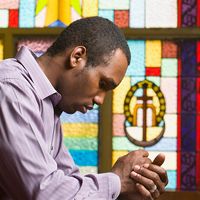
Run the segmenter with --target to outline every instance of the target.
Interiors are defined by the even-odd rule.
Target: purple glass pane
[[[196,114],[196,79],[194,78],[182,78],[181,83],[181,95],[182,93],[181,100],[182,109],[181,111],[182,115],[184,113]]]
[[[181,172],[181,190],[195,190],[196,188],[196,168],[195,170],[196,164],[196,156],[194,152],[182,152],[181,155],[181,163],[182,161],[181,167],[182,165]]]
[[[182,151],[187,152],[194,152],[196,149],[196,115],[188,114],[181,114],[181,147]]]
[[[196,77],[197,75],[197,67],[196,50],[196,41],[186,41],[182,43],[181,44],[181,53],[182,71],[182,76],[192,77]]]
[[[182,27],[191,27],[196,26],[197,20],[197,1],[195,0],[182,0]]]

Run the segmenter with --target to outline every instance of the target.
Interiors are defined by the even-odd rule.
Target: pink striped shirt
[[[5,60],[0,63],[0,200],[68,200],[74,199],[79,200],[86,199],[105,200],[116,199],[120,191],[120,181],[118,176],[112,173],[90,174],[84,176],[80,174],[78,169],[68,151],[64,146],[62,140],[62,134],[59,116],[54,113],[54,108],[61,98],[61,96],[53,87],[39,66],[35,59],[35,55],[25,47],[22,47],[15,58]]]

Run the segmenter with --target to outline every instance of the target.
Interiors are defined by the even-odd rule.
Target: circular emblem
[[[156,143],[160,140],[164,133],[165,127],[164,117],[166,109],[165,99],[163,94],[158,86],[152,82],[148,80],[144,80],[137,83],[128,90],[124,103],[124,109],[125,121],[124,126],[126,134],[129,140],[135,144],[141,146],[150,146]]]

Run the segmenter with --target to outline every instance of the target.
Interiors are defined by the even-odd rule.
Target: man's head
[[[64,30],[53,44],[47,51],[47,55],[52,58],[52,62],[49,62],[49,64],[56,67],[58,63],[63,70],[57,77],[54,85],[58,92],[63,96],[58,106],[60,110],[69,113],[74,113],[75,111],[79,111],[85,113],[88,109],[92,109],[94,103],[101,105],[103,103],[106,92],[115,88],[120,83],[124,76],[128,65],[130,62],[130,51],[124,36],[117,26],[108,20],[100,17],[93,17],[89,18],[85,18],[75,21]],[[56,69],[54,74],[49,75],[55,77],[57,73]]]
[[[100,17],[92,17],[88,18],[84,18],[76,21],[70,24],[58,37],[51,47],[46,51],[49,55],[53,56],[66,50],[66,49],[73,48],[77,46],[84,46],[87,51],[87,65],[94,66],[101,64],[106,64],[109,59],[109,57],[113,54],[116,49],[120,48],[125,55],[127,59],[128,65],[130,62],[130,51],[125,38],[121,31],[115,24],[108,20]]]

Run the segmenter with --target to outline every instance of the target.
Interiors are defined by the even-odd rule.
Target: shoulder
[[[0,70],[1,72],[0,77],[0,81],[7,78],[12,78],[13,76],[13,78],[20,75],[20,74],[25,72],[25,70],[24,70],[22,65],[18,62],[17,61],[15,58],[8,58],[10,59],[6,59],[0,62]]]
[[[34,84],[27,71],[26,70],[16,59],[12,58],[11,59],[7,59],[0,62],[0,72],[1,70],[0,77],[0,87],[2,92],[1,93],[7,94],[6,90],[10,91],[10,93],[14,93],[13,92],[18,96],[22,96],[23,93],[25,97],[26,96],[30,96],[34,95],[38,99],[37,94],[35,90]]]
[[[1,78],[0,76],[0,104],[5,103],[8,105],[9,104],[21,106],[32,106],[32,107],[40,109],[41,103],[41,101],[34,89],[27,81],[27,80],[23,78],[24,77],[20,75],[15,72],[12,73],[11,71],[6,73],[9,73],[5,75],[4,78]],[[12,74],[12,75],[9,74],[13,73]]]

